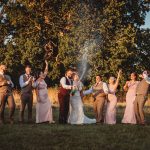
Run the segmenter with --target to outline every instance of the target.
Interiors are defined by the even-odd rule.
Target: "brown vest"
[[[31,81],[30,83],[21,89],[21,93],[24,93],[27,94],[25,93],[32,94],[32,88],[33,90],[32,83]],[[29,80],[28,79],[26,75],[24,73],[23,78],[24,83],[25,82]]]
[[[63,85],[60,85],[59,92],[61,94],[65,96],[65,95],[69,95],[71,91],[72,90],[66,89],[65,89],[61,86]],[[66,85],[72,85],[73,83],[70,84],[69,79],[68,81],[67,77],[65,77],[66,79]]]
[[[148,93],[149,88],[149,84],[147,83],[145,79],[144,79],[141,81],[140,82],[137,87],[136,92],[136,94],[138,94],[146,96]]]
[[[10,76],[6,75],[2,76],[4,75],[0,75],[0,83],[5,83],[4,84],[3,86],[0,86],[0,93],[10,93],[12,90],[11,86],[7,84],[7,80],[8,81],[11,79]],[[0,84],[0,85],[1,85],[2,84]]]
[[[93,92],[94,90],[93,94],[96,95],[96,98],[99,98],[99,94],[96,93],[101,90],[102,90],[104,94],[103,86],[103,82],[100,82],[97,86],[96,83],[93,87]]]

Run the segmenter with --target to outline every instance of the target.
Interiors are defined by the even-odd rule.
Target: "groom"
[[[106,83],[102,81],[102,79],[101,75],[97,75],[96,78],[96,82],[89,90],[83,91],[83,95],[91,94],[92,93],[94,100],[94,110],[97,124],[98,123],[103,123],[104,121],[104,113],[103,115],[104,110],[104,106],[107,99],[106,100],[107,96],[108,92],[109,92],[108,87]]]
[[[60,86],[58,94],[59,106],[60,104],[59,111],[59,123],[64,124],[66,124],[68,119],[69,108],[70,94],[72,87],[73,83],[72,78],[73,71],[70,69],[69,68],[66,72],[65,76],[61,78],[60,82]]]

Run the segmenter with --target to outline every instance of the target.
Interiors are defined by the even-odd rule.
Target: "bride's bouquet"
[[[77,90],[77,86],[73,86],[73,87],[70,93],[71,96],[75,96],[74,95],[78,89]]]

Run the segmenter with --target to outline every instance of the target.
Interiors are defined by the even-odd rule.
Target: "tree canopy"
[[[23,66],[29,63],[32,65],[33,71],[43,67],[44,59],[49,59],[49,77],[53,85],[58,83],[59,79],[63,75],[66,68],[71,67],[76,67],[79,71],[80,75],[84,74],[84,77],[89,80],[98,73],[102,74],[106,78],[110,75],[115,75],[119,68],[122,68],[124,73],[124,78],[127,78],[128,74],[134,71],[140,71],[144,69],[150,69],[150,63],[149,59],[150,53],[149,51],[150,45],[149,39],[150,35],[149,29],[145,30],[139,27],[144,24],[145,16],[149,9],[150,2],[147,0],[105,0],[107,1],[99,0],[54,0],[2,0],[0,3],[0,43],[1,41],[0,50],[0,61],[8,65],[9,72],[14,76],[17,84],[18,77],[23,70]]]

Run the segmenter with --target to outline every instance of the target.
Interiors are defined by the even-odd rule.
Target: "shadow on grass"
[[[118,150],[142,150],[149,149],[150,145],[149,138],[150,140],[150,125],[146,126],[130,125],[124,125],[120,123],[124,112],[124,107],[118,107],[117,110],[117,125],[85,125],[81,126],[73,125],[59,125],[58,123],[54,124],[22,124],[24,125],[18,124],[17,119],[19,115],[19,111],[17,108],[15,115],[16,120],[14,125],[6,124],[0,126],[0,150],[56,150],[60,149],[71,150],[69,149],[78,150]],[[86,115],[92,118],[94,118],[93,109],[87,106],[84,110]],[[147,121],[150,123],[150,114],[149,116],[150,107],[145,107]],[[53,111],[56,122],[58,118],[58,108],[54,108]],[[35,118],[35,109],[33,109],[33,118]],[[8,110],[6,110],[6,115],[8,115]]]

